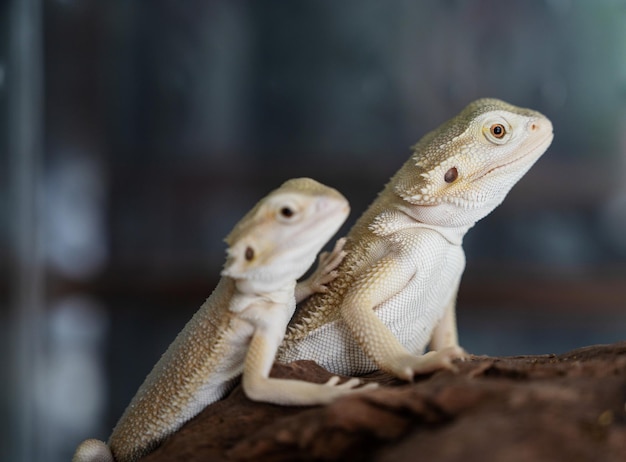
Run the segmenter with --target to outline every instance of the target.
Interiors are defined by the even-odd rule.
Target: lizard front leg
[[[326,285],[338,276],[338,272],[335,270],[346,256],[346,252],[343,250],[346,240],[345,238],[341,238],[336,241],[334,248],[331,252],[323,252],[319,255],[317,268],[311,276],[297,284],[295,290],[296,303],[299,303],[312,295],[316,293],[322,293],[328,290]]]
[[[282,405],[312,405],[327,404],[344,395],[374,388],[377,384],[371,384],[355,389],[362,382],[358,379],[354,378],[338,385],[339,378],[335,375],[324,384],[319,384],[296,380],[270,378],[269,374],[274,361],[277,350],[283,338],[288,319],[283,319],[283,313],[274,312],[275,317],[269,314],[264,315],[262,323],[257,324],[247,352],[242,378],[242,385],[245,393],[250,399]]]
[[[404,289],[415,275],[415,268],[410,258],[405,258],[402,254],[390,253],[362,275],[355,282],[346,295],[341,306],[341,316],[363,350],[380,368],[399,378],[410,381],[415,374],[428,373],[442,368],[456,370],[451,360],[465,356],[464,351],[457,346],[450,345],[438,351],[432,351],[420,356],[415,356],[408,351],[375,313],[375,308],[385,302]]]
[[[458,284],[456,290],[455,290],[451,299],[445,309],[444,316],[434,328],[430,343],[430,349],[433,351],[437,351],[453,347],[459,347],[458,334],[456,318],[456,295],[458,291]]]

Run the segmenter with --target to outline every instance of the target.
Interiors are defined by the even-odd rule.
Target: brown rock
[[[626,342],[613,345],[587,347],[563,355],[527,356],[502,358],[476,357],[459,365],[459,373],[444,371],[420,377],[412,385],[400,382],[381,372],[371,374],[364,379],[384,384],[381,388],[345,398],[325,407],[304,408],[276,406],[248,401],[239,386],[225,399],[209,407],[142,461],[146,462],[340,460],[403,461],[538,461],[626,461]],[[287,365],[275,365],[272,376],[294,378],[322,383],[332,375],[312,362],[301,361]]]

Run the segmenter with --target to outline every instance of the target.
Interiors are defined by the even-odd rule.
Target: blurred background
[[[540,0],[531,2],[473,1],[239,1],[15,0],[0,2],[0,340],[2,347],[0,385],[0,460],[66,462],[79,441],[90,436],[104,439],[153,364],[215,286],[224,257],[223,236],[259,198],[288,178],[307,175],[342,191],[351,200],[353,221],[410,154],[409,146],[478,97],[491,96],[544,112],[554,122],[555,138],[551,148],[495,212],[472,229],[464,241],[468,262],[458,300],[461,344],[473,354],[505,355],[558,353],[587,345],[625,340],[626,330],[626,0]]]

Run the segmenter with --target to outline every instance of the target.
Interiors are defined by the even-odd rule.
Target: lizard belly
[[[384,303],[375,309],[377,314],[408,351],[413,354],[422,354],[430,340],[434,329],[445,313],[446,308],[456,294],[457,289],[465,264],[464,254],[460,247],[451,245],[446,247],[437,258],[438,264],[430,268],[420,268],[404,289]],[[423,254],[415,257],[422,259]]]
[[[412,254],[416,261],[416,272],[405,288],[383,303],[374,308],[379,317],[411,354],[422,354],[430,339],[434,328],[442,317],[452,297],[456,296],[456,290],[465,265],[462,247],[446,243],[437,247],[429,246],[430,252],[423,252],[418,244]],[[367,356],[354,338],[343,320],[339,319],[314,330],[282,353],[278,359],[284,362],[305,359],[313,360],[328,370],[336,374],[349,375],[365,374],[378,369],[374,362]],[[427,258],[434,248],[436,258]]]

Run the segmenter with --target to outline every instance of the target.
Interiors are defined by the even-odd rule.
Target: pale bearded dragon
[[[354,389],[361,382],[354,378],[340,385],[336,376],[324,384],[269,378],[269,373],[277,351],[297,302],[315,292],[324,291],[324,285],[337,275],[333,270],[345,255],[340,241],[332,254],[321,254],[319,268],[310,278],[296,286],[296,281],[311,265],[320,249],[340,227],[349,213],[349,203],[340,193],[311,179],[303,178],[288,181],[260,201],[235,227],[226,240],[228,257],[219,283],[211,295],[176,338],[145,380],[114,429],[108,444],[94,439],[84,441],[75,452],[73,462],[133,462],[149,452],[209,404],[224,397],[241,374],[243,389],[251,399],[285,405],[305,405],[324,404],[346,394],[371,388],[372,385]]]
[[[553,138],[551,122],[539,112],[516,107],[495,99],[481,99],[470,104],[458,115],[422,138],[413,148],[413,154],[349,232],[345,248],[348,254],[338,269],[340,276],[330,283],[327,291],[309,298],[296,312],[277,358],[284,363],[298,359],[312,359],[335,374],[358,375],[380,368],[402,379],[411,380],[415,374],[429,372],[441,368],[455,368],[451,360],[465,356],[458,342],[455,309],[457,291],[465,263],[462,240],[467,230],[501,203],[509,191],[547,149]],[[422,354],[428,343],[431,351]]]

